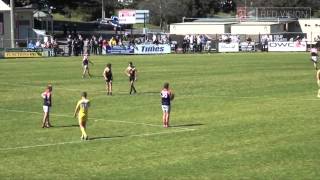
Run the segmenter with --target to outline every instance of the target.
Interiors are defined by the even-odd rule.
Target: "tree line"
[[[320,4],[320,0],[260,0],[136,0],[136,8],[145,9],[149,9],[151,12],[151,20],[153,24],[157,24],[164,25],[177,22],[181,22],[183,17],[198,17],[202,18],[213,17],[220,14],[221,12],[227,15],[234,16],[236,13],[236,8],[241,6],[252,7],[311,7],[313,14],[317,16],[317,11],[320,16],[319,10]]]
[[[225,16],[234,16],[236,13],[236,8],[241,6],[254,7],[311,7],[313,15],[316,17],[320,17],[320,0],[246,0],[133,0],[134,4],[122,4],[117,1],[119,0],[104,0],[106,16],[107,17],[114,15],[117,9],[127,8],[140,9],[145,9],[150,10],[150,20],[152,24],[160,25],[164,25],[177,22],[181,22],[183,17],[193,17],[202,18],[213,17],[222,13]],[[90,19],[83,19],[86,20],[94,20],[101,17],[101,8],[102,0],[25,0],[15,0],[16,6],[23,6],[31,4],[35,4],[38,9],[46,10],[51,6],[55,7],[54,12],[66,15],[72,11],[78,10],[76,11],[79,13],[91,14]],[[8,4],[11,0],[3,0]]]

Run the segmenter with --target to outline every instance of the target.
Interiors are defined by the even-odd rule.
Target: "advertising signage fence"
[[[7,58],[21,58],[26,57],[24,58],[33,57],[42,57],[43,49],[41,48],[34,49],[32,48],[6,48],[4,53],[4,57]]]
[[[273,52],[303,52],[307,51],[307,44],[308,43],[299,41],[293,42],[289,41],[291,42],[286,41],[284,42],[279,41],[275,42],[268,42],[268,51]],[[219,43],[218,48],[218,52],[230,52],[249,51],[255,51],[256,49],[256,44],[254,43],[240,42],[242,43]]]
[[[167,54],[171,53],[171,48],[169,44],[158,44],[160,45],[152,44],[146,44],[142,45],[142,44],[140,45],[136,45],[135,47],[134,54]]]
[[[20,58],[24,57],[22,58],[33,57],[42,57],[42,52],[5,52],[4,55],[5,58]]]
[[[255,51],[255,43],[253,42],[241,42],[240,45],[240,51]]]
[[[123,46],[115,46],[111,48],[107,49],[106,48],[106,53],[109,54],[167,54],[171,53],[171,48],[169,44],[158,44],[160,45],[152,44],[139,44],[141,45],[129,46],[131,47]]]
[[[307,51],[307,43],[305,42],[295,41],[297,42],[268,42],[268,51],[280,52],[297,51],[304,52],[302,51]]]
[[[218,48],[218,52],[239,52],[239,43],[219,43]]]
[[[132,54],[134,53],[134,49],[130,47],[122,46],[113,46],[112,48],[108,49],[106,49],[106,52],[109,54]]]

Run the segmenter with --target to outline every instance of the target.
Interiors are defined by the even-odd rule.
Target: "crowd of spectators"
[[[54,37],[46,36],[42,39],[44,40],[36,39],[38,40],[29,40],[27,43],[27,48],[35,50],[43,48],[46,49],[52,49],[53,51],[53,55],[56,56],[58,52],[59,48],[58,42],[57,41]],[[16,42],[16,47],[20,47],[18,42]]]
[[[57,48],[58,46],[57,40],[53,38],[45,37],[43,41],[39,40],[29,40],[28,45],[27,43],[27,48],[33,49],[42,48]]]
[[[204,35],[186,35],[183,40],[182,45],[182,47],[183,53],[190,52],[201,52],[209,47],[206,46],[208,46],[207,41],[208,43],[208,38]]]
[[[219,42],[232,43],[239,43],[240,41],[240,36],[238,35],[226,34],[222,34],[219,38]]]
[[[315,46],[318,48],[320,48],[320,35],[318,35],[318,36],[314,38],[315,43],[316,42]]]
[[[170,36],[168,34],[162,33],[150,33],[145,36],[136,37],[135,39],[131,38],[130,43],[133,44],[170,44],[171,42]]]
[[[121,35],[113,36],[109,39],[105,38],[102,36],[97,37],[93,35],[89,37],[84,38],[81,34],[77,34],[76,36],[68,35],[67,40],[68,54],[69,56],[73,55],[77,56],[85,54],[90,54],[99,55],[103,54],[103,48],[108,49],[114,46],[124,46],[123,41],[127,41],[127,37],[126,35],[120,36]]]
[[[154,33],[153,35],[152,33],[152,43],[155,44],[170,44],[171,40],[169,36],[170,35],[164,34],[158,34],[158,35]]]
[[[99,55],[106,54],[108,49],[117,48],[133,48],[137,44],[170,44],[172,51],[179,51],[178,44],[182,45],[182,52],[185,53],[190,52],[194,53],[197,52],[210,51],[211,47],[215,48],[216,43],[211,44],[211,40],[208,36],[199,34],[195,35],[185,35],[181,44],[176,41],[172,41],[171,37],[167,34],[163,33],[150,33],[144,36],[132,36],[127,33],[116,35],[109,38],[94,35],[85,37],[80,34],[67,35],[66,42],[66,46],[61,50],[63,46],[59,46],[56,39],[51,37],[45,37],[41,42],[40,40],[34,41],[30,40],[27,45],[28,48],[52,48],[55,56],[59,51],[59,49],[69,56],[73,55],[77,56],[85,54],[90,54]],[[218,36],[215,42],[234,43],[244,43],[255,46],[259,43],[262,51],[268,51],[268,42],[279,42],[283,41],[300,42],[307,41],[304,35],[285,34],[287,35],[276,34],[260,35],[260,39],[253,40],[250,36],[245,39],[245,41],[241,41],[240,35],[228,34],[223,34]],[[320,35],[313,39],[320,48]]]
[[[77,56],[85,54],[90,54],[99,55],[104,54],[104,50],[106,49],[110,49],[115,46],[119,47],[119,46],[128,48],[136,45],[137,44],[170,44],[171,40],[167,34],[152,34],[149,36],[130,37],[128,33],[124,33],[126,34],[112,36],[111,38],[106,38],[101,35],[98,37],[93,35],[90,37],[84,37],[80,34],[74,35],[68,35],[66,39],[67,43],[67,51],[69,56],[73,55]]]

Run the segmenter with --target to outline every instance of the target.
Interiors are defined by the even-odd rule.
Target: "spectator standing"
[[[98,40],[98,52],[100,56],[102,53],[102,51],[103,39],[101,35]]]
[[[81,35],[79,35],[79,54],[81,55],[85,54],[83,53],[84,51],[84,41]]]
[[[70,57],[72,53],[72,42],[71,35],[68,35],[67,40],[68,54]]]
[[[86,38],[83,43],[83,54],[90,54],[89,47],[89,40],[90,39]]]

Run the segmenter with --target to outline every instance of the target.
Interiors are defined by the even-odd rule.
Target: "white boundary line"
[[[162,125],[158,125],[146,123],[142,123],[129,121],[115,120],[109,119],[93,118],[89,118],[90,120],[94,120],[95,122],[100,121],[105,121],[119,123],[131,124],[140,125],[156,127],[162,127]],[[0,108],[0,111],[15,112],[22,113],[37,114],[42,114],[40,115],[44,114],[39,112],[26,111],[20,110],[16,110],[10,109]],[[73,118],[73,116],[61,114],[54,114],[52,113],[49,115],[59,117],[64,117]],[[176,127],[169,127],[174,129],[189,130],[196,130],[191,128]]]
[[[319,98],[315,97],[314,99],[304,98],[294,98],[282,97],[284,98],[279,97],[275,97],[259,96],[237,96],[219,95],[182,95],[178,97],[180,99],[192,97],[214,98],[221,98],[240,99],[261,99],[280,100],[285,99],[289,100],[308,101],[316,101],[320,100]],[[33,85],[22,84],[12,83],[0,83],[1,84],[5,85],[22,86],[30,87],[39,88],[39,86]],[[64,88],[57,86],[59,87],[55,87],[55,89],[58,89],[70,91],[76,91],[81,92],[84,90],[78,89],[68,88]],[[102,93],[106,93],[106,91],[98,90],[88,90],[86,91],[93,92]],[[128,92],[120,91],[115,94],[128,94]],[[145,95],[147,95],[146,93]]]
[[[299,98],[281,97],[277,97],[259,96],[237,96],[219,95],[182,95],[178,97],[180,99],[196,97],[209,98],[221,98],[240,99],[267,99],[275,101],[276,100],[281,100],[285,99],[288,100],[307,101],[319,101],[320,99],[315,96],[314,95],[315,98],[314,99],[310,98]],[[39,86],[33,85],[22,84],[8,83],[0,83],[1,84],[5,85],[22,86],[38,88],[40,89]],[[58,86],[53,88],[58,89],[70,91],[76,91],[80,92],[84,91],[80,89],[64,88]],[[106,91],[100,90],[86,90],[89,92],[106,93]],[[128,94],[128,92],[121,91],[119,92],[118,92],[114,95],[121,94]],[[146,95],[148,95],[148,93],[143,94]]]
[[[3,83],[1,82],[0,84],[4,85],[19,86],[31,87],[40,89],[44,89],[45,88],[41,86],[33,85],[29,84],[25,84],[11,83]],[[77,91],[81,92],[84,90],[69,88],[65,88],[59,87],[59,85],[56,87],[54,84],[53,87],[54,89],[58,89],[70,91]],[[94,92],[107,92],[105,91],[100,90],[102,91],[100,91],[94,90]],[[102,83],[102,88],[104,88],[103,84]],[[46,83],[44,83],[44,85],[45,87]],[[86,91],[90,91],[92,90],[88,90]]]
[[[153,135],[168,134],[177,133],[182,132],[193,131],[196,129],[187,129],[183,130],[169,131],[163,132],[151,133],[139,134],[131,135],[120,137],[113,137],[107,138],[109,137],[97,139],[92,139],[88,141],[80,141],[82,140],[76,141],[63,142],[57,143],[47,144],[28,146],[23,146],[4,148],[0,148],[0,151],[16,150],[23,149],[28,149],[40,147],[47,147],[60,145],[73,144],[80,144],[80,143],[96,141],[119,139],[122,138],[138,137],[155,136]]]
[[[79,140],[80,141],[73,141],[56,143],[28,146],[23,146],[4,148],[0,148],[0,151],[16,150],[21,149],[27,149],[41,147],[57,146],[58,145],[72,144],[83,143],[83,142]],[[183,132],[192,131],[197,130],[195,129],[190,128],[174,127],[169,128],[172,129],[178,129],[174,131],[169,131],[153,133],[138,134],[125,136],[123,137],[141,137],[157,135],[163,134],[167,134]],[[106,121],[119,123],[123,123],[141,125],[157,127],[162,127],[161,125],[157,125],[145,123],[140,123],[128,121],[113,120],[109,120],[96,118],[89,118],[95,121]],[[39,114],[43,114],[39,112],[26,111],[20,110],[14,110],[10,109],[0,108],[1,111],[14,112],[22,113]],[[111,136],[111,138],[107,138],[93,139],[89,141],[85,141],[87,142],[99,140],[111,140],[117,138],[117,137],[112,138]],[[72,116],[61,114],[50,114],[53,116],[62,117],[66,117],[71,118]]]
[[[259,96],[237,96],[219,95],[183,95],[178,98],[190,98],[194,97],[211,98],[221,98],[238,99],[250,99],[271,100],[275,101],[276,100],[289,100],[306,101],[319,101],[320,99],[315,96],[314,96],[315,98],[314,99],[304,98],[299,98],[281,97],[277,97]]]
[[[40,89],[44,89],[44,87],[42,87],[35,85],[22,84],[12,83],[3,83],[1,82],[0,84],[3,85],[20,86],[30,87]],[[59,85],[53,85],[54,87],[52,88],[56,89],[70,91],[83,92],[83,89],[79,89],[69,88],[59,87]],[[102,93],[107,93],[107,91],[105,90],[98,90],[94,89],[92,90],[88,89],[85,91],[89,92]],[[115,95],[120,94],[125,94],[129,95],[129,91],[117,91],[115,94]],[[101,85],[102,83],[101,89],[104,89],[105,87],[105,86],[102,82]],[[148,93],[145,93],[145,95],[148,95]],[[159,93],[157,94],[160,94],[160,90]],[[44,84],[45,86],[45,83]]]

